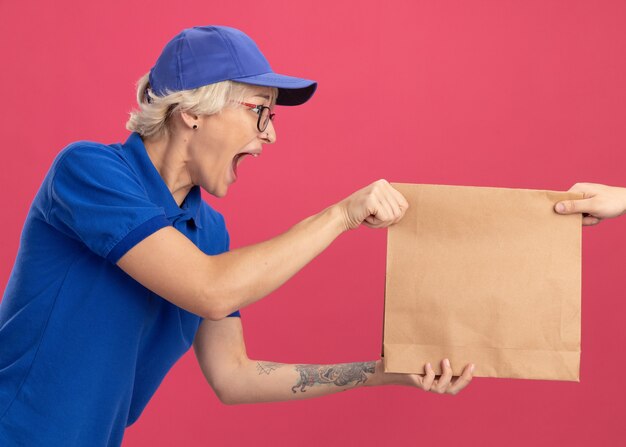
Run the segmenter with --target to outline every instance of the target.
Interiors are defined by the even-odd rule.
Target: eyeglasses
[[[265,131],[269,123],[269,121],[274,119],[275,113],[272,113],[270,107],[262,105],[258,105],[244,102],[240,102],[238,103],[250,108],[254,112],[258,114],[257,129],[261,132]]]

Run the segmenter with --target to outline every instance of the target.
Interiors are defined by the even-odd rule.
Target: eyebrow
[[[270,99],[269,95],[259,94],[258,95],[254,95],[254,96],[263,98],[268,100]]]

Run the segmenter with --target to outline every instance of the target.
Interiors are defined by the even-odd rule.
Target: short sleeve
[[[164,209],[153,203],[149,198],[146,190],[125,160],[111,147],[92,144],[76,144],[65,149],[57,158],[48,175],[48,211],[45,216],[49,224],[67,235],[83,242],[91,250],[115,264],[129,249],[154,232],[170,224],[166,217]]]

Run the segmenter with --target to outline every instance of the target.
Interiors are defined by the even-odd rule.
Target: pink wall
[[[234,248],[266,239],[378,178],[406,182],[566,190],[578,180],[626,186],[626,2],[618,1],[533,0],[529,1],[286,1],[60,2],[0,2],[0,83],[3,99],[0,129],[4,161],[0,166],[0,192],[3,200],[0,241],[0,283],[4,289],[17,251],[22,224],[32,199],[55,154],[72,140],[88,139],[109,143],[126,140],[126,114],[134,104],[134,82],[151,67],[165,42],[183,28],[203,24],[224,24],[242,29],[255,39],[276,70],[319,80],[318,93],[305,107],[277,109],[278,142],[257,159],[246,159],[226,199],[205,198],[226,216]],[[614,445],[625,436],[626,392],[623,319],[626,315],[624,275],[626,217],[583,230],[583,351],[580,383],[479,379],[455,398],[398,387],[358,390],[309,401],[227,407],[221,405],[203,379],[191,351],[172,370],[138,422],[127,431],[124,446],[168,445],[265,446],[353,445],[358,446],[405,445]],[[345,235],[275,294],[242,311],[248,350],[252,358],[299,363],[331,363],[377,359],[381,346],[386,231],[363,228]]]

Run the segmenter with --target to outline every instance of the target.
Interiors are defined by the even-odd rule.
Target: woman
[[[217,197],[223,197],[237,177],[237,166],[247,155],[258,156],[264,144],[275,143],[276,135],[272,122],[274,105],[300,105],[315,92],[316,82],[275,74],[253,41],[241,32],[228,27],[206,26],[184,30],[166,45],[155,65],[138,83],[139,110],[133,113],[126,126],[132,132],[125,143],[108,145],[85,141],[70,144],[57,156],[33,202],[24,226],[19,252],[0,307],[0,445],[48,445],[79,446],[120,445],[125,427],[135,422],[169,369],[193,344],[202,371],[222,402],[229,404],[315,397],[365,385],[403,384],[435,392],[456,394],[472,379],[472,364],[454,381],[448,360],[442,362],[443,374],[437,379],[430,364],[425,375],[383,374],[380,361],[332,365],[286,365],[247,358],[238,310],[268,295],[319,254],[340,234],[363,224],[375,228],[388,227],[402,218],[408,206],[406,200],[384,180],[377,181],[266,242],[231,251],[223,217],[200,199],[200,187]]]

